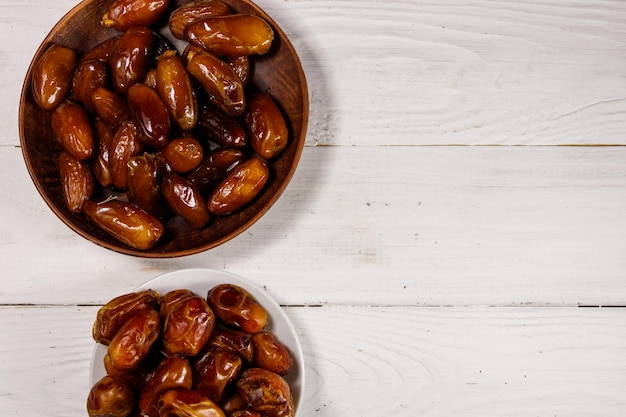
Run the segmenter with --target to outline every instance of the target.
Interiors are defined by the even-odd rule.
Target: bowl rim
[[[63,223],[76,233],[88,241],[117,253],[144,258],[171,258],[187,256],[204,252],[226,243],[241,234],[252,226],[264,216],[282,195],[288,186],[298,166],[305,144],[308,128],[310,108],[310,102],[308,84],[300,57],[290,39],[276,21],[259,6],[251,0],[236,0],[253,8],[254,13],[264,18],[276,33],[294,61],[300,82],[300,88],[302,100],[301,128],[297,135],[292,131],[293,138],[297,143],[289,168],[284,174],[284,178],[265,204],[253,215],[237,228],[210,242],[191,248],[167,251],[144,251],[135,249],[120,242],[111,243],[90,234],[69,219],[63,211],[52,203],[47,196],[46,189],[36,174],[35,168],[28,154],[25,128],[26,98],[29,92],[33,70],[39,57],[50,46],[55,35],[59,28],[65,24],[82,8],[98,0],[82,0],[59,19],[46,35],[33,56],[25,74],[21,89],[18,110],[18,131],[22,155],[30,177],[40,195],[46,204]],[[232,0],[221,0],[231,5]]]

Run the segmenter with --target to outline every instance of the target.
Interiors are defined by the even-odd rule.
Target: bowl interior
[[[60,146],[54,138],[50,126],[50,114],[36,106],[31,92],[30,83],[34,64],[45,50],[54,42],[73,48],[80,54],[119,32],[101,26],[99,22],[111,0],[85,0],[70,11],[58,22],[47,36],[34,56],[25,78],[19,109],[19,131],[23,155],[32,180],[45,201],[57,216],[74,231],[86,238],[106,248],[131,255],[146,257],[171,257],[188,255],[212,248],[238,235],[257,221],[281,195],[295,171],[304,143],[308,120],[308,90],[302,66],[294,47],[276,22],[255,4],[247,0],[225,0],[236,12],[254,14],[267,20],[274,30],[275,38],[271,50],[263,56],[254,56],[251,84],[258,89],[269,93],[276,101],[284,114],[290,134],[289,146],[275,159],[269,162],[272,175],[265,189],[258,198],[242,210],[231,215],[213,218],[207,227],[194,231],[178,218],[165,222],[166,232],[158,244],[150,250],[140,251],[127,246],[107,234],[89,221],[81,214],[73,214],[65,207],[58,171],[57,158],[61,150]],[[165,21],[153,28],[171,41],[180,49],[180,42],[172,37]],[[173,1],[173,8],[186,0]]]
[[[164,294],[169,291],[179,289],[188,289],[201,296],[205,296],[212,287],[219,284],[228,283],[238,285],[245,289],[267,310],[269,317],[267,330],[273,332],[277,337],[290,351],[294,359],[294,365],[291,371],[284,378],[289,383],[294,401],[297,416],[299,405],[302,401],[304,388],[304,362],[302,350],[297,334],[292,324],[280,306],[263,290],[248,280],[228,272],[208,269],[184,269],[162,275],[140,286],[137,290],[151,289]],[[106,374],[103,364],[103,359],[106,353],[106,346],[96,343],[92,356],[90,372],[90,387]]]

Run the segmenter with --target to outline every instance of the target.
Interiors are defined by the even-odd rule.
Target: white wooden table
[[[89,332],[99,305],[165,272],[192,267],[223,269],[256,281],[283,306],[299,332],[306,361],[306,391],[300,416],[498,416],[626,416],[626,119],[626,2],[621,0],[467,1],[257,0],[290,36],[304,65],[309,84],[311,107],[309,133],[298,171],[280,201],[247,232],[215,250],[179,259],[147,260],[118,254],[91,244],[63,225],[40,199],[23,163],[17,128],[18,101],[25,72],[38,45],[58,19],[75,5],[77,0],[0,0],[0,332],[0,413],[4,416],[82,416],[89,386],[88,373],[93,344]]]

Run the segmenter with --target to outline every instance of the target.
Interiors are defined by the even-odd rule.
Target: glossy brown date
[[[206,225],[210,219],[210,215],[205,200],[198,189],[188,180],[175,173],[170,173],[165,176],[161,183],[161,191],[165,200],[172,211],[181,216],[192,229],[198,229]]]
[[[153,309],[145,309],[137,312],[128,318],[122,325],[109,344],[106,354],[111,361],[111,365],[116,369],[120,371],[127,371],[137,368],[140,364],[147,356],[152,346],[157,339],[161,329],[161,320],[158,312]]]
[[[221,348],[230,350],[238,355],[245,360],[247,364],[251,364],[253,360],[254,348],[249,334],[241,331],[222,327],[215,328],[208,342],[208,346]]]
[[[180,301],[190,297],[196,296],[193,292],[187,289],[178,289],[176,290],[169,291],[164,295],[162,296],[160,306],[160,313],[163,318],[170,313],[170,309],[176,304]]]
[[[139,133],[135,124],[131,121],[125,121],[120,127],[115,134],[112,140],[109,151],[109,168],[112,180],[113,186],[120,190],[126,190],[128,187],[128,163],[130,159],[142,153],[144,148],[144,144],[139,138]]]
[[[232,67],[241,80],[244,85],[246,85],[250,77],[251,71],[251,64],[250,59],[248,55],[241,55],[239,56],[228,56],[224,57],[224,61]]]
[[[199,82],[209,95],[211,102],[223,111],[232,116],[239,116],[245,111],[245,94],[243,84],[233,69],[225,62],[216,56],[207,52],[201,51],[199,52],[189,52],[186,67],[187,71]]]
[[[182,130],[191,130],[196,125],[198,118],[198,106],[194,90],[190,77],[181,60],[177,55],[175,51],[169,51],[157,58],[156,79],[157,90],[172,118]]]
[[[158,400],[161,393],[171,389],[191,389],[193,384],[193,375],[191,367],[187,359],[178,357],[172,357],[163,359],[154,371],[148,376],[147,381],[141,392],[139,399],[139,409],[144,417],[159,417],[158,406]]]
[[[184,4],[174,10],[170,15],[168,22],[168,26],[173,36],[184,41],[184,29],[188,24],[206,17],[227,15],[232,13],[231,7],[227,4],[219,0],[195,0]]]
[[[41,56],[36,63],[33,69],[31,83],[31,90],[36,104],[41,108],[48,111],[53,110],[65,99],[71,88],[72,79],[77,62],[77,54],[73,49],[57,44],[52,44]]]
[[[120,31],[125,31],[134,26],[149,26],[155,23],[165,12],[169,4],[169,0],[114,0],[110,5],[101,20],[101,24],[106,27],[112,27]]]
[[[93,339],[97,342],[106,345],[108,345],[122,325],[133,315],[142,310],[153,309],[157,308],[160,298],[159,294],[152,290],[145,290],[141,291],[129,293],[116,297],[109,301],[98,310],[92,330]]]
[[[101,186],[106,187],[113,186],[109,164],[109,150],[114,137],[114,133],[103,120],[97,117],[94,120],[94,131],[97,144],[97,154],[91,162],[91,169],[96,180]]]
[[[131,116],[125,98],[114,92],[103,87],[99,87],[91,93],[91,101],[94,111],[110,128],[115,129],[119,128],[124,121],[130,120]]]
[[[258,411],[250,409],[238,409],[229,414],[228,413],[228,417],[263,417],[263,414]]]
[[[117,200],[113,200],[97,203],[93,200],[89,200],[84,204],[83,211],[88,219],[112,236],[129,246],[141,250],[146,250],[152,248],[162,236],[164,232],[164,227],[158,219],[134,204],[127,202]]]
[[[51,124],[53,133],[62,146],[65,151],[77,160],[87,160],[93,156],[95,148],[95,142],[90,119],[82,106],[66,98],[66,100],[55,108],[51,117]]]
[[[228,388],[233,388],[236,381],[241,371],[243,363],[239,355],[228,349],[214,348],[206,352],[198,359],[194,365],[195,377],[195,389],[207,397],[214,402],[220,403],[228,392]]]
[[[209,195],[220,182],[226,177],[227,173],[245,160],[246,156],[243,151],[233,148],[217,148],[206,156],[198,167],[187,176],[187,179],[195,185],[203,195]]]
[[[209,17],[189,23],[184,30],[185,39],[192,44],[212,52],[219,56],[233,56],[257,54],[265,54],[271,47],[274,37],[274,32],[265,20],[256,16],[245,14],[233,14],[228,16]]]
[[[293,363],[293,359],[289,351],[278,339],[272,332],[261,332],[251,335],[251,339],[254,350],[254,366],[265,369],[283,376],[287,374],[291,370]]]
[[[157,88],[157,73],[156,68],[151,68],[147,73],[143,83],[156,90]]]
[[[89,166],[84,161],[80,161],[71,156],[67,152],[62,152],[58,159],[60,177],[64,200],[67,207],[71,212],[76,213],[81,212],[86,201],[93,195],[94,189],[94,182],[92,172]]]
[[[235,118],[212,106],[207,106],[200,111],[198,121],[198,131],[207,136],[209,140],[223,147],[229,147],[241,149],[246,147],[247,143],[247,135],[245,129]]]
[[[187,390],[177,389],[164,392],[160,397],[158,403],[159,412],[161,417],[226,417],[219,406],[205,396],[194,390]]]
[[[159,163],[154,155],[147,153],[130,158],[127,164],[128,170],[128,197],[129,201],[137,205],[151,214],[158,218],[164,218],[169,212],[168,206],[161,193],[160,182],[163,175],[159,167]]]
[[[225,215],[241,209],[255,198],[265,186],[269,178],[269,168],[263,161],[256,157],[252,157],[232,170],[213,192],[207,202],[208,208],[210,213],[216,215]]]
[[[163,336],[163,345],[165,353],[169,356],[196,356],[208,340],[215,324],[215,316],[204,298],[199,296],[194,296],[183,299],[175,304],[169,309],[167,314],[164,319]]]
[[[273,417],[293,417],[295,412],[294,404],[289,384],[278,374],[259,368],[249,368],[243,372],[237,383],[237,392],[252,409],[261,412],[264,416]]]
[[[220,403],[220,406],[226,415],[230,417],[233,412],[240,410],[245,409],[247,406],[242,397],[238,394],[236,389],[232,394]]]
[[[72,81],[72,98],[80,102],[89,113],[93,114],[95,111],[92,101],[92,94],[97,88],[106,86],[108,81],[108,71],[106,63],[99,60],[94,59],[92,60],[81,60],[77,66]]]
[[[143,80],[151,65],[154,57],[156,44],[156,38],[153,32],[148,28],[144,26],[137,26],[129,29],[123,33],[117,41],[109,58],[109,63],[111,71],[113,84],[115,91],[124,95],[132,85]]]
[[[134,409],[135,405],[135,395],[133,389],[127,382],[122,379],[107,375],[95,383],[90,390],[88,396],[86,406],[89,417],[100,417],[104,416],[115,417],[128,417]]]
[[[289,136],[288,129],[283,115],[275,102],[268,94],[261,92],[258,92],[248,97],[248,105],[244,118],[249,134],[249,139],[252,147],[258,155],[267,160],[274,158],[284,150],[287,145]]]
[[[204,152],[201,143],[192,137],[180,137],[182,138],[170,139],[161,152],[163,156],[173,171],[177,173],[186,173],[194,169],[202,162]]]
[[[131,86],[127,92],[127,103],[132,118],[140,133],[139,138],[144,142],[154,148],[162,148],[168,142],[170,131],[170,117],[167,108],[156,91],[145,84],[138,83]]]
[[[209,305],[217,317],[226,325],[240,330],[247,333],[256,333],[260,331],[267,325],[268,319],[267,312],[264,307],[260,305],[252,295],[242,287],[231,284],[221,284],[212,288],[207,295],[207,300]]]
[[[82,55],[79,59],[79,61],[96,60],[108,62],[111,54],[118,40],[121,35],[114,35],[97,44]]]

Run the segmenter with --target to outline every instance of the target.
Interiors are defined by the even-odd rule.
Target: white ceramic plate
[[[205,297],[211,288],[219,284],[228,283],[240,286],[248,291],[267,311],[269,316],[267,330],[273,332],[277,337],[290,351],[294,359],[294,365],[289,374],[285,377],[291,388],[297,416],[304,389],[304,366],[302,349],[293,326],[281,307],[262,289],[255,284],[248,280],[228,272],[208,269],[185,269],[165,274],[147,282],[138,288],[137,291],[151,289],[163,294],[169,291],[179,289],[189,289],[197,294]],[[105,375],[103,360],[107,347],[96,343],[92,356],[90,375],[90,387]]]

